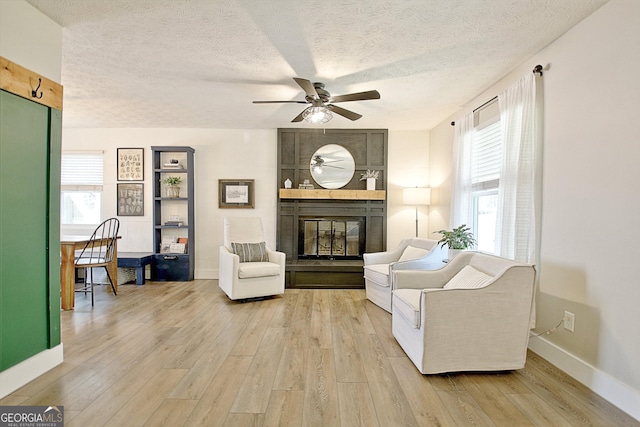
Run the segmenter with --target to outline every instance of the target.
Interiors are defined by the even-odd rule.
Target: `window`
[[[529,73],[501,93],[493,100],[481,106],[472,113],[466,113],[455,123],[454,144],[454,176],[452,190],[451,221],[452,227],[464,224],[470,225],[477,240],[479,250],[493,253],[502,257],[535,264],[539,251],[541,180],[542,116],[541,93],[536,88],[536,79],[534,73]]]
[[[62,153],[61,176],[61,224],[66,225],[98,225],[101,221],[102,194],[103,188],[103,152],[91,152],[73,153]]]
[[[500,119],[497,100],[495,100],[474,112],[474,127],[471,145],[471,180],[472,220],[471,227],[477,242],[477,249],[482,252],[497,253],[497,249],[495,245],[498,198],[498,190],[501,174],[502,152]]]

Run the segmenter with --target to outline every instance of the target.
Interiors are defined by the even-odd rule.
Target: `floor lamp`
[[[409,205],[415,205],[416,225],[416,239],[418,236],[418,205],[430,205],[431,189],[426,187],[415,187],[411,188],[403,188],[403,203]]]

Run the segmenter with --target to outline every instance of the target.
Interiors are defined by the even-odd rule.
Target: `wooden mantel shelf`
[[[339,200],[385,200],[386,196],[386,190],[341,190],[337,189],[333,190],[321,189],[279,189],[279,195],[281,199],[316,199]]]

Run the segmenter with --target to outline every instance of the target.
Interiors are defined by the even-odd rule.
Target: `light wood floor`
[[[66,362],[1,400],[0,405],[64,405],[66,426],[194,426],[496,426],[639,426],[635,421],[531,352],[525,370],[492,374],[420,375],[391,335],[391,316],[366,300],[364,290],[287,290],[284,296],[246,303],[230,302],[211,279],[187,283],[148,283],[144,286],[123,285],[115,298],[105,286],[97,288],[95,308],[91,308],[89,296],[77,295],[75,312],[62,312],[62,334]]]

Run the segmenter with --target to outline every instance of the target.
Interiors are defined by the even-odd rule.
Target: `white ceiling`
[[[325,88],[334,95],[377,89],[382,99],[337,104],[364,116],[355,122],[336,115],[325,127],[352,128],[430,129],[604,4],[603,0],[26,0],[63,27],[62,83],[64,87],[63,125],[67,127],[187,127],[239,129],[311,126],[305,122],[294,124],[290,122],[306,106],[301,104],[252,104],[252,100],[304,100],[304,94],[292,77],[324,82]]]

